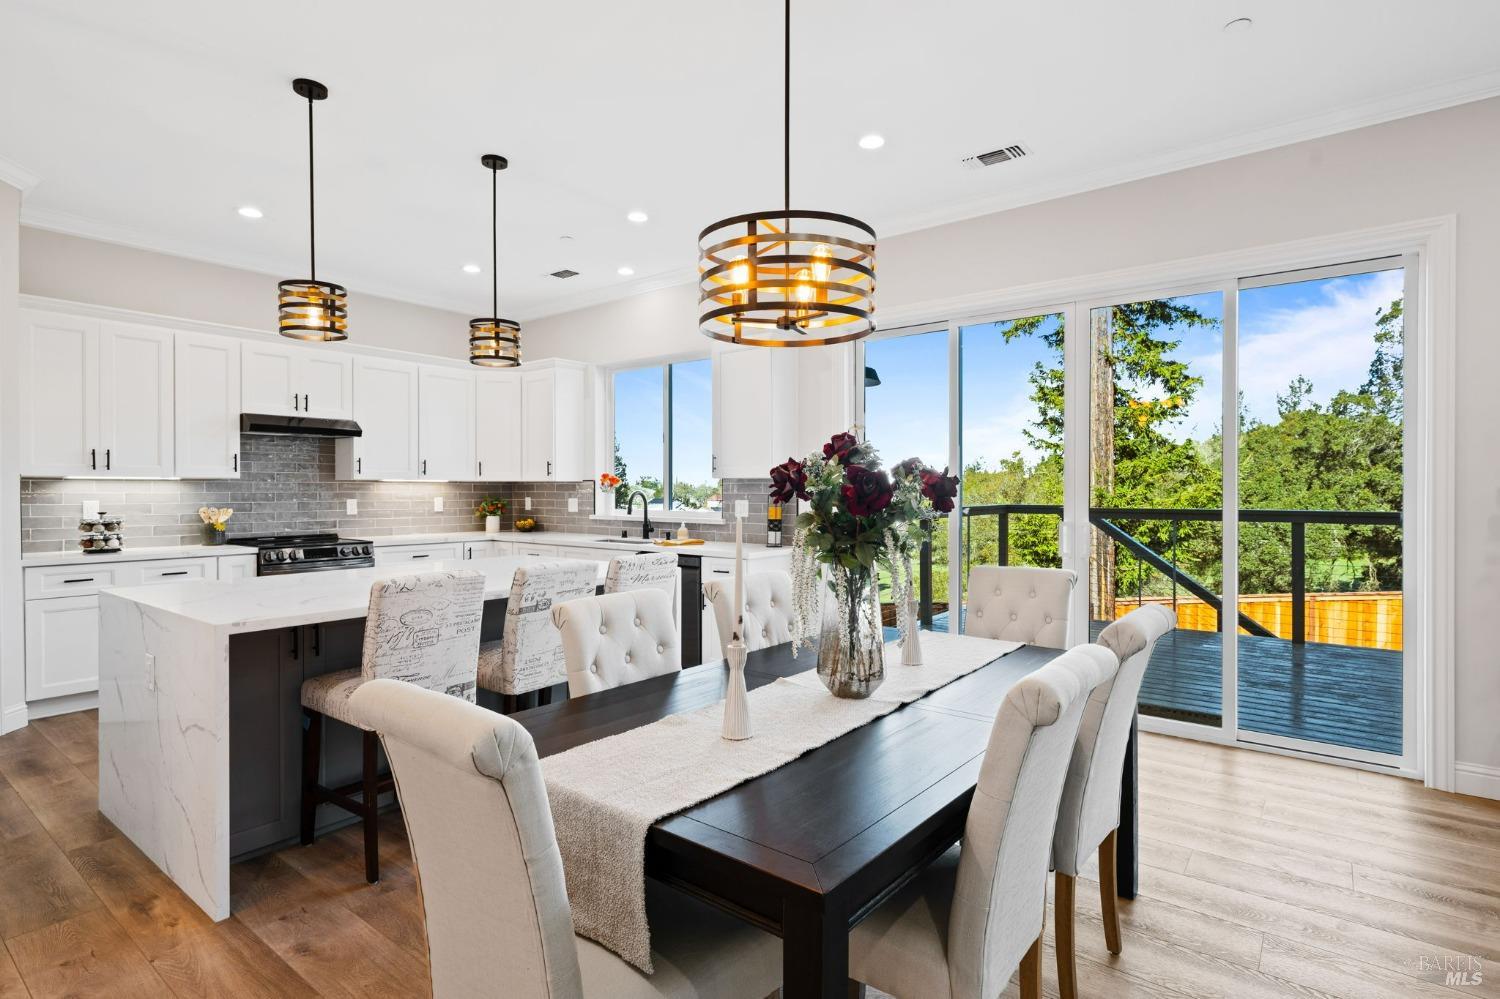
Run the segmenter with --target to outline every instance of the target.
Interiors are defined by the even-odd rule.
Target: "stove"
[[[258,548],[257,575],[273,575],[374,566],[373,545],[370,541],[344,538],[332,533],[241,536],[227,538],[227,543]]]

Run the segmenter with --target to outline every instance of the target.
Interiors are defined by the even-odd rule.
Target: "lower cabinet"
[[[376,566],[395,565],[409,563],[437,562],[447,560],[459,560],[465,558],[464,545],[457,542],[438,544],[383,546],[376,546],[374,558]]]

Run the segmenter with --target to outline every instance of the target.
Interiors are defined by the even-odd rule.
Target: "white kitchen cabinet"
[[[770,468],[785,461],[795,448],[797,367],[796,352],[758,347],[741,347],[714,351],[713,360],[713,389],[715,412],[713,423],[714,451],[714,474],[719,479],[768,477]]]
[[[37,476],[87,475],[92,476],[168,477],[175,474],[173,399],[173,333],[169,330],[26,310],[23,314],[20,391],[22,432],[21,474]]]
[[[467,560],[511,555],[515,552],[512,543],[496,541],[463,542],[463,558]]]
[[[523,367],[521,377],[522,440],[521,459],[521,481],[576,481],[593,478],[589,464],[587,366],[551,359]]]
[[[231,581],[257,577],[257,556],[250,554],[222,556],[217,558],[217,578],[222,581]]]
[[[242,349],[242,403],[245,412],[252,413],[349,419],[352,415],[352,356],[324,347],[244,342]]]
[[[522,374],[518,372],[493,372],[481,371],[475,375],[476,453],[476,469],[478,481],[522,481]]]
[[[435,562],[449,560],[460,560],[464,557],[461,543],[451,543],[416,545],[382,546],[375,547],[374,559],[377,566],[411,563]]]
[[[475,379],[472,371],[456,368],[422,365],[419,371],[419,419],[420,477],[424,479],[472,481],[476,474],[475,445]]]
[[[419,366],[414,363],[375,357],[355,356],[353,363],[353,417],[361,429],[363,436],[336,440],[336,478],[341,480],[362,479],[416,479],[420,477],[419,422]]]
[[[554,546],[516,542],[514,555],[535,558],[558,558],[558,548]]]
[[[192,333],[177,333],[175,348],[175,404],[174,408],[176,475],[183,478],[239,478],[241,394],[241,341],[233,338]]]

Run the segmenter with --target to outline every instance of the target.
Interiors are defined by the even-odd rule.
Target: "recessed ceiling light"
[[[858,141],[859,147],[866,150],[875,150],[881,148],[885,143],[885,138],[881,135],[872,133],[862,136]]]
[[[237,208],[237,213],[241,216],[248,219],[259,219],[263,217],[263,211],[257,207],[249,205],[244,205]]]
[[[463,272],[469,274],[477,274],[481,272],[481,266],[475,263],[465,263],[462,267]]]
[[[633,276],[635,273],[634,268],[627,265],[623,265],[617,268],[617,274],[624,277]]]
[[[627,217],[628,221],[638,224],[647,222],[649,217],[645,211],[637,209],[628,212]]]
[[[1250,29],[1253,25],[1252,19],[1245,17],[1241,17],[1229,21],[1223,26],[1223,30],[1227,32],[1242,32]]]

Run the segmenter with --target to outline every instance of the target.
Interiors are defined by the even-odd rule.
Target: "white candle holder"
[[[921,666],[923,661],[920,640],[920,619],[916,599],[912,598],[906,601],[905,613],[906,623],[906,638],[901,644],[901,665],[906,666]]]
[[[753,733],[748,703],[748,695],[744,673],[747,651],[742,639],[736,636],[727,647],[727,661],[729,668],[728,686],[725,703],[721,735],[725,740],[739,741],[751,738]]]

